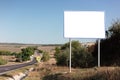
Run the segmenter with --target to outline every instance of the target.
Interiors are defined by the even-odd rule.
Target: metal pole
[[[71,39],[69,37],[70,47],[70,52],[69,59],[69,63],[70,73],[71,71]]]
[[[100,39],[98,39],[98,67],[100,67]]]

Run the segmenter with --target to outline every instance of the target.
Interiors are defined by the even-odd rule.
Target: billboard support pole
[[[69,38],[70,45],[70,49],[69,60],[69,67],[70,71],[69,71],[71,74],[71,38]]]
[[[100,67],[100,39],[98,39],[98,67]]]

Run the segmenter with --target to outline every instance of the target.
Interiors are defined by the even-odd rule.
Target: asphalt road
[[[0,75],[7,73],[9,71],[13,70],[27,66],[31,65],[36,63],[37,61],[34,59],[33,61],[26,63],[14,65],[2,66],[0,66]]]

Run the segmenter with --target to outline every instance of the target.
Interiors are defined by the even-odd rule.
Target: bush
[[[42,60],[44,61],[48,61],[50,58],[50,57],[49,53],[45,52],[43,52]]]
[[[93,65],[93,58],[91,54],[91,53],[88,52],[83,49],[78,50],[80,51],[75,51],[73,55],[72,56],[72,66],[75,67],[80,67],[85,68],[94,66]]]
[[[84,68],[88,67],[92,67],[93,66],[92,62],[93,64],[93,58],[91,54],[91,53],[88,52],[86,48],[81,45],[78,41],[72,41],[72,54],[71,52],[72,56],[71,55],[72,59],[72,67],[80,67]],[[57,66],[58,65],[66,66],[65,65],[67,66],[69,63],[69,43],[67,43],[62,46],[60,47],[62,48],[57,48],[59,47],[55,48],[55,57],[57,62]]]
[[[7,60],[5,60],[0,57],[0,65],[4,65],[7,64]]]
[[[0,51],[0,55],[6,55],[7,56],[12,55],[12,53],[8,51]]]
[[[55,56],[57,63],[57,65],[68,66],[69,60],[69,49],[67,49],[65,50],[60,53],[56,53]]]
[[[16,62],[22,62],[23,61],[22,57],[22,53],[19,53],[15,55],[16,59],[17,57]]]
[[[19,62],[30,60],[30,56],[34,54],[34,52],[36,49],[36,47],[26,47],[28,48],[24,48],[20,50],[23,51],[15,55],[17,59],[16,61]]]

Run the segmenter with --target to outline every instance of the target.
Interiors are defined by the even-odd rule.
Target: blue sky
[[[120,0],[0,0],[0,42],[17,43],[26,43],[45,44],[59,44],[64,43],[68,41],[68,39],[65,39],[63,35],[64,32],[63,27],[64,29],[63,22],[63,14],[65,10],[76,11],[105,11],[105,26],[107,30],[109,26],[110,26],[114,18],[115,19],[120,18]],[[95,41],[95,39],[80,39],[81,42],[84,42]]]

